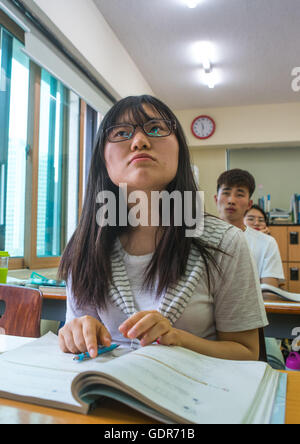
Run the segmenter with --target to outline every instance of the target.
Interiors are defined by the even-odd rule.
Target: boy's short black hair
[[[232,169],[222,173],[219,177],[217,181],[217,193],[221,186],[225,185],[230,187],[237,186],[242,186],[247,188],[249,192],[249,197],[251,197],[254,191],[256,186],[254,177],[246,170],[236,169]]]

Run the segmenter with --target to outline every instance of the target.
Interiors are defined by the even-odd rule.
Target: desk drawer
[[[288,263],[288,271],[287,276],[289,284],[289,291],[292,292],[296,293],[300,293],[300,262],[292,262]]]
[[[291,262],[296,262],[300,261],[300,227],[296,226],[298,227],[288,227],[288,261]]]
[[[271,226],[270,229],[271,234],[275,239],[277,242],[281,256],[281,258],[283,262],[287,262],[289,260],[288,257],[288,230],[286,226],[281,226],[275,227],[277,226]]]
[[[290,263],[284,262],[281,264],[283,265],[283,269],[285,278],[285,283],[280,287],[284,290],[289,291],[289,264]]]

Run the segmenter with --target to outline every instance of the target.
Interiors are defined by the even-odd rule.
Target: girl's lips
[[[132,163],[139,161],[155,161],[155,160],[152,156],[145,154],[139,154],[141,155],[137,155],[131,159],[129,163],[131,164]]]
[[[139,158],[134,158],[131,162],[131,163],[139,161],[144,161],[148,160],[149,162],[149,160],[153,161],[153,159],[149,157],[137,157]]]

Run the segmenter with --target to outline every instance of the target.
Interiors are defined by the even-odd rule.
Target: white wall
[[[259,185],[264,188],[261,189],[263,195],[271,194],[271,207],[289,209],[292,194],[296,193],[300,193],[300,182],[299,178],[300,162],[300,143],[298,148],[292,148],[284,147],[280,148],[256,149],[247,149],[231,150],[230,153],[229,167],[246,169],[253,174],[256,180],[256,191],[253,196],[255,203],[259,197]]]
[[[225,107],[206,109],[198,108],[200,109],[177,110],[176,113],[184,128],[188,139],[189,146],[200,148],[204,148],[216,146],[235,147],[255,144],[259,145],[264,144],[285,144],[295,143],[299,144],[300,140],[300,102],[283,104],[234,107]],[[207,114],[214,118],[216,125],[216,130],[214,135],[209,139],[202,141],[194,137],[190,129],[193,119],[197,116],[202,114]]]
[[[82,56],[95,70],[105,85],[112,92],[119,98],[130,95],[149,94],[153,94],[151,88],[129,55],[115,35],[92,0],[25,0],[26,5],[32,9],[44,22],[47,18],[47,25],[51,27],[52,31],[57,28],[63,36],[75,47]]]
[[[175,113],[183,126],[195,165],[199,168],[199,180],[201,189],[205,191],[205,202],[207,211],[217,214],[213,198],[216,191],[216,181],[221,172],[226,171],[226,149],[251,148],[267,148],[282,147],[282,151],[291,147],[300,147],[300,103],[283,104],[203,109],[176,110]],[[216,121],[216,132],[211,138],[204,141],[195,138],[191,131],[191,124],[195,117],[202,114],[209,115]],[[270,178],[266,186],[272,194],[270,183],[274,180],[278,181],[278,155],[276,159],[270,158],[269,167],[265,174]],[[281,177],[282,187],[286,190],[290,177]],[[297,162],[299,170],[298,157],[294,158],[289,151],[289,163]],[[283,206],[287,199],[283,198],[276,204]],[[247,160],[239,166],[247,170]],[[238,166],[238,161],[235,161],[234,167]],[[287,194],[291,193],[289,187]],[[284,151],[280,154],[284,157]],[[275,187],[273,194],[277,191]]]
[[[216,180],[219,175],[225,170],[225,161],[226,153],[223,148],[216,148],[214,149],[190,149],[192,162],[198,167],[199,171],[199,186],[200,190],[204,191],[205,205],[205,210],[209,213],[217,215],[217,211],[216,206],[214,200],[214,195],[216,192]]]

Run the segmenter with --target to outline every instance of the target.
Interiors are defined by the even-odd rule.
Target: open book
[[[60,352],[58,345],[58,338],[51,332],[43,337],[21,347],[0,356],[0,397],[28,402],[46,406],[65,409],[86,414],[95,402],[101,402],[102,397],[109,397],[119,401],[163,423],[270,423],[278,385],[280,381],[280,373],[274,370],[266,363],[256,362],[228,361],[207,357],[179,347],[168,347],[160,345],[152,345],[130,352],[121,347],[108,354],[92,360],[80,362],[73,361],[73,356]]]
[[[261,284],[261,288],[262,292],[267,292],[272,293],[282,298],[283,299],[300,303],[300,294],[288,292],[281,289],[268,284]]]

